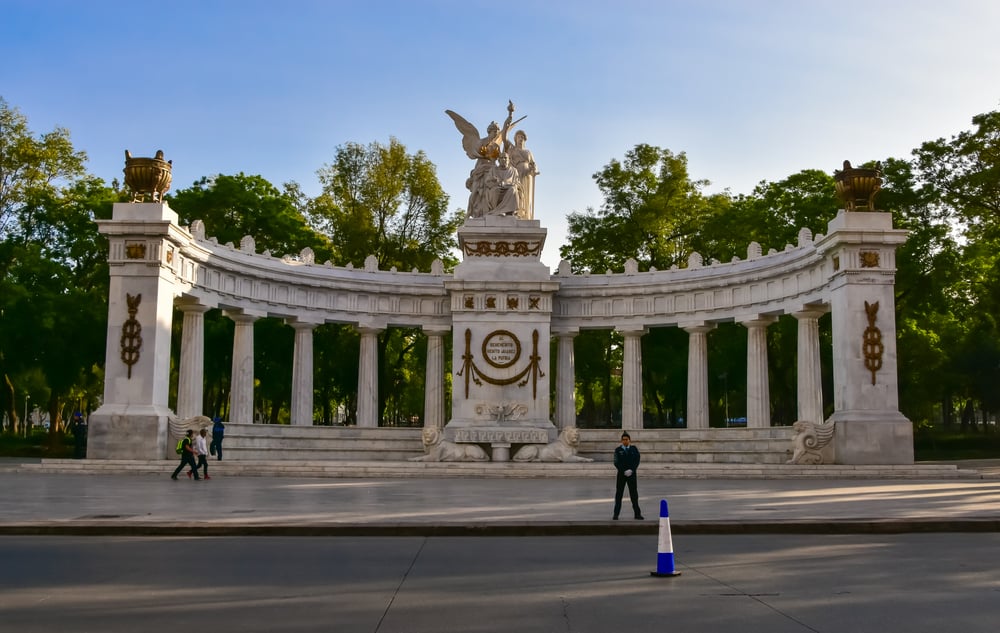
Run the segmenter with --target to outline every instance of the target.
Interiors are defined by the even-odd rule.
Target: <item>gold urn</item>
[[[133,195],[132,202],[144,202],[148,194],[152,202],[161,202],[165,192],[169,190],[172,179],[172,161],[165,161],[163,150],[158,150],[154,158],[142,157],[133,157],[128,150],[125,150],[125,157],[124,178],[126,187]]]
[[[845,210],[850,211],[876,211],[874,199],[881,187],[882,179],[881,164],[877,162],[874,168],[853,168],[849,161],[845,160],[843,170],[835,171],[834,177],[837,194],[845,204]]]

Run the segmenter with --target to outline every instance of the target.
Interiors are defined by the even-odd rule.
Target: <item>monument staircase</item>
[[[274,476],[348,478],[443,477],[508,478],[609,478],[613,474],[611,462],[613,448],[619,444],[621,429],[581,429],[577,454],[595,461],[574,463],[467,462],[413,462],[408,459],[422,455],[421,428],[375,428],[229,424],[224,442],[224,461],[210,460],[210,472],[215,476]],[[644,478],[753,479],[821,478],[826,479],[933,479],[980,478],[980,473],[945,464],[884,465],[794,465],[785,463],[791,455],[792,429],[786,426],[761,429],[638,429],[629,432],[642,454],[641,474]],[[166,474],[176,465],[173,453],[161,460],[98,460],[44,459],[36,463],[0,464],[0,472],[48,472],[94,474]]]

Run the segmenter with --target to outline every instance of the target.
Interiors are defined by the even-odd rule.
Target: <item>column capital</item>
[[[614,330],[627,337],[632,336],[640,337],[648,333],[648,328],[641,324],[637,324],[633,325],[626,325],[616,326]]]
[[[558,326],[551,329],[551,334],[556,337],[563,338],[567,337],[572,338],[580,334],[580,328],[577,326]]]
[[[210,306],[200,303],[197,299],[190,297],[183,297],[185,298],[180,298],[175,301],[175,307],[185,313],[199,313],[203,314],[213,308]]]
[[[293,328],[297,330],[312,330],[321,324],[319,323],[309,322],[305,321],[301,321],[295,318],[291,318],[289,319],[285,319],[285,323]]]
[[[679,327],[690,334],[701,333],[707,333],[717,328],[717,324],[704,322],[699,322],[697,323],[680,324]]]
[[[266,315],[259,315],[239,310],[224,310],[223,313],[226,317],[237,323],[252,323]]]
[[[789,313],[797,319],[808,319],[815,318],[817,319],[830,312],[830,306],[823,304],[805,305],[799,310]]]
[[[420,326],[425,335],[429,336],[445,336],[452,332],[452,325],[432,324],[425,324]]]
[[[776,322],[778,317],[771,315],[760,314],[737,319],[737,322],[747,328],[762,327],[766,327]]]

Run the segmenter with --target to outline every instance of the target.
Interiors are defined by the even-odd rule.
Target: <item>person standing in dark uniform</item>
[[[627,432],[623,432],[621,438],[621,445],[614,450],[614,465],[617,471],[614,511],[612,520],[618,520],[621,508],[624,489],[627,483],[635,519],[644,520],[638,503],[637,480],[637,472],[640,462],[640,454],[638,448],[631,445],[630,436]]]
[[[78,459],[82,459],[86,457],[87,438],[88,429],[86,420],[80,412],[75,412],[72,425],[72,431],[74,438],[74,458]]]
[[[216,456],[218,461],[222,461],[222,443],[224,438],[225,426],[220,417],[214,417],[213,423],[212,437],[210,450],[211,454]]]

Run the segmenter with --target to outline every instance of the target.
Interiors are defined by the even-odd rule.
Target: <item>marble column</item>
[[[558,430],[562,430],[576,425],[575,362],[574,340],[579,332],[579,328],[563,328],[553,332],[557,338],[556,398],[555,422]]]
[[[824,421],[821,364],[818,320],[825,312],[820,309],[806,309],[793,313],[798,325],[797,348],[797,419],[819,424]]]
[[[378,334],[381,329],[370,327],[358,327],[360,338],[359,371],[357,401],[357,427],[378,427],[380,415],[378,409]]]
[[[623,389],[622,394],[622,426],[623,430],[643,429],[643,397],[641,337],[646,333],[646,329],[630,329],[618,328],[624,338],[624,352],[622,374]]]
[[[254,323],[257,317],[243,313],[233,313],[227,312],[226,315],[235,322],[232,365],[230,381],[230,392],[229,421],[235,423],[254,423]]]
[[[686,429],[709,429],[708,365],[707,358],[707,333],[715,328],[715,324],[700,324],[682,328],[689,333],[689,344],[687,388]]]
[[[443,429],[445,421],[444,356],[444,336],[451,331],[451,327],[424,326],[423,330],[428,337],[425,371],[425,381],[424,426]]]
[[[312,426],[313,422],[313,403],[314,391],[313,387],[314,367],[313,332],[317,324],[296,321],[289,323],[295,332],[294,343],[290,417],[292,425]]]
[[[176,306],[183,312],[183,325],[178,373],[177,416],[182,419],[203,415],[204,357],[204,314],[209,310],[208,306],[192,302],[181,302]]]
[[[767,340],[767,327],[775,321],[775,317],[762,315],[754,319],[740,321],[748,330],[747,363],[747,428],[766,428],[770,426],[771,420],[769,390]]]

